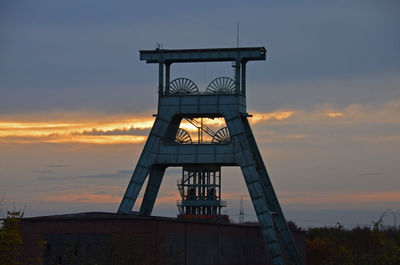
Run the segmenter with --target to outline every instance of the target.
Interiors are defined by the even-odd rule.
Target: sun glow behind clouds
[[[264,121],[273,120],[284,120],[289,118],[295,113],[292,111],[275,111],[277,112],[263,113],[255,113],[253,114],[253,118],[251,119],[251,123],[254,124]]]
[[[81,118],[77,121],[56,120],[42,121],[0,121],[0,142],[5,143],[75,143],[104,144],[135,143],[140,143],[146,141],[147,130],[151,128],[154,121],[153,118],[139,117],[128,119],[124,118],[116,119],[111,119],[107,117],[103,119],[99,118],[88,117],[84,119]]]
[[[154,118],[150,118],[146,115],[136,116],[128,118],[124,117],[98,116],[92,117],[86,114],[79,117],[70,117],[71,115],[64,114],[59,118],[50,118],[44,120],[33,117],[26,122],[27,117],[14,117],[12,120],[8,119],[0,120],[0,143],[76,143],[99,144],[125,144],[129,143],[133,144],[142,143],[147,139],[148,132],[151,128],[154,122]],[[249,121],[253,124],[270,120],[282,120],[290,118],[294,112],[290,111],[279,111],[270,113],[256,113]],[[224,118],[216,118],[214,119],[204,119],[205,124],[211,128],[217,130],[222,126],[226,126]],[[190,132],[194,132],[198,129],[188,122],[183,120],[180,127]]]
[[[62,113],[56,115],[30,117],[25,115],[17,117],[0,117],[0,143],[76,143],[99,144],[136,144],[145,142],[154,121],[150,114],[146,115],[111,115],[68,113]],[[272,112],[253,112],[253,117],[249,118],[250,123],[262,133],[268,129],[263,125],[306,124],[314,125],[331,124],[351,124],[366,123],[371,124],[378,123],[399,124],[400,101],[394,101],[385,104],[376,109],[367,106],[351,105],[343,109],[333,111],[331,107],[318,108],[314,110],[279,110]],[[222,127],[226,126],[224,118],[216,118],[214,119],[203,119],[206,125],[216,131]],[[195,133],[197,128],[183,119],[180,127],[191,133]],[[297,131],[288,135],[290,139],[303,139],[308,136],[303,132]],[[385,135],[385,137],[399,137],[395,135]]]
[[[332,118],[341,117],[343,116],[343,113],[339,112],[330,112],[326,114],[328,116]]]

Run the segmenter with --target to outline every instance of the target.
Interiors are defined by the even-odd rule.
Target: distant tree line
[[[381,222],[377,222],[371,227],[356,227],[352,229],[345,229],[340,223],[335,227],[311,228],[306,232],[307,256],[307,265],[400,265],[400,231],[399,227],[381,225]]]

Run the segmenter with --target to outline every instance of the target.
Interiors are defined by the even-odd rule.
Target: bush
[[[0,229],[0,264],[15,265],[19,264],[18,259],[20,254],[18,248],[22,243],[22,237],[19,230],[19,225],[22,214],[16,211],[12,211],[7,213],[7,217],[4,221],[3,225]]]
[[[355,265],[396,265],[400,264],[400,229],[392,227],[379,227],[375,226],[371,229],[366,227],[357,227],[350,230],[345,230],[342,226],[338,225],[337,227],[310,228],[307,232],[307,265],[328,265],[332,264]]]

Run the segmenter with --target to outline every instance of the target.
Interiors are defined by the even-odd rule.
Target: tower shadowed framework
[[[295,245],[277,198],[248,121],[249,115],[246,111],[246,62],[266,59],[266,49],[262,47],[249,47],[245,48],[191,49],[172,50],[168,49],[140,50],[140,59],[150,63],[159,64],[158,107],[155,121],[118,210],[119,213],[130,214],[145,180],[149,177],[139,214],[146,216],[151,215],[164,173],[167,167],[174,166],[196,169],[203,167],[239,166],[242,172],[269,251],[274,265],[285,264],[280,245],[282,245],[286,255],[292,264],[301,264]],[[205,92],[199,92],[198,88],[190,79],[180,78],[170,81],[170,68],[173,63],[193,63],[194,62],[234,62],[235,74],[235,79],[220,78],[212,82]],[[182,120],[187,120],[195,123],[202,118],[223,118],[227,126],[219,135],[215,134],[211,142],[194,142],[179,128]],[[277,242],[278,235],[281,240]]]

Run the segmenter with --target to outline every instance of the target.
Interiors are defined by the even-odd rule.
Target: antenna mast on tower
[[[237,21],[237,48],[239,48],[239,21]]]

